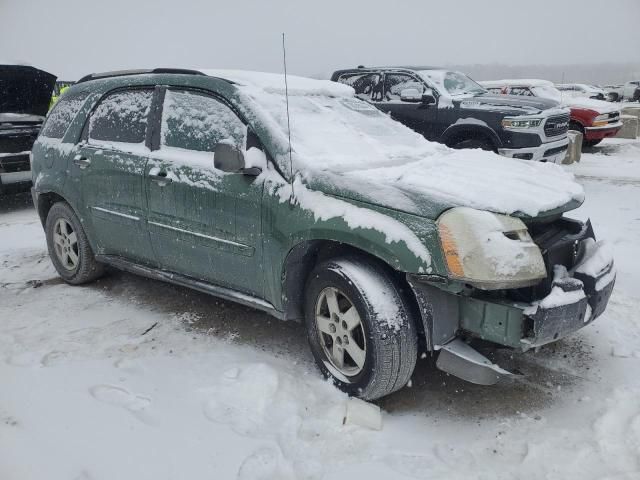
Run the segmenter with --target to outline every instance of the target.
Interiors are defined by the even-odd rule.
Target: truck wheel
[[[450,146],[455,149],[480,149],[488,151],[492,151],[497,152],[491,141],[483,137],[475,137],[460,141]]]
[[[583,146],[590,147],[592,147],[598,144],[603,140],[601,139],[596,139],[594,140],[587,140],[583,142]]]
[[[48,214],[45,225],[46,239],[50,258],[59,275],[68,283],[76,285],[85,283],[95,280],[104,273],[104,266],[96,261],[78,217],[67,203],[60,202],[53,205]]]
[[[318,366],[326,377],[331,377],[339,388],[348,393],[369,400],[380,398],[404,387],[412,375],[417,357],[417,337],[416,328],[408,305],[393,279],[382,267],[354,256],[324,261],[314,269],[307,281],[305,295],[305,322],[311,350]]]

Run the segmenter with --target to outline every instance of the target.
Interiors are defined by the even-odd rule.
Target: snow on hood
[[[587,98],[585,97],[572,97],[563,95],[562,102],[566,106],[574,108],[580,108],[593,110],[601,114],[617,112],[621,109],[619,106],[605,101]]]
[[[428,141],[421,135],[395,121],[368,103],[354,97],[350,87],[345,90],[340,84],[297,77],[288,77],[290,88],[298,93],[289,98],[291,133],[294,167],[311,187],[332,193],[423,216],[435,216],[445,208],[460,205],[507,214],[517,213],[532,216],[562,207],[571,202],[582,202],[584,198],[582,187],[574,181],[573,176],[557,165],[505,158],[482,150],[453,150],[443,145]],[[208,74],[239,82],[238,89],[262,110],[261,118],[271,123],[268,129],[279,131],[285,140],[287,129],[286,99],[278,85],[285,83],[282,75],[239,72],[204,71]]]

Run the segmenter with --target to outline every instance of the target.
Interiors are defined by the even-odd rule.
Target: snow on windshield
[[[486,90],[480,85],[465,75],[459,72],[438,70],[424,70],[417,72],[429,82],[433,83],[440,92],[446,92],[451,96],[475,95],[476,94],[486,93]]]
[[[562,101],[562,93],[558,89],[553,86],[549,85],[540,85],[531,87],[531,89],[537,97],[549,99],[561,103]]]
[[[420,199],[426,195],[456,204],[508,214],[519,212],[532,216],[561,206],[572,200],[582,201],[585,196],[580,185],[557,165],[511,159],[481,150],[452,150],[443,145],[428,141],[422,136],[383,113],[370,104],[355,97],[352,88],[343,85],[351,94],[325,95],[334,87],[331,82],[316,81],[303,87],[293,82],[295,94],[289,96],[289,107],[294,168],[310,180],[330,176],[334,184],[359,192],[378,204],[421,215]],[[287,142],[287,118],[286,97],[275,85],[261,88],[248,80],[245,85],[238,85],[239,91],[246,97],[243,103],[251,106],[253,115],[267,126],[282,147]]]
[[[295,95],[289,97],[289,105],[291,129],[291,141],[296,160],[305,164],[310,168],[337,171],[392,164],[397,164],[400,159],[434,153],[435,145],[425,141],[423,137],[399,123],[394,121],[371,105],[354,97],[332,97],[320,95]],[[253,95],[258,103],[268,111],[282,133],[287,134],[286,97],[280,94]]]

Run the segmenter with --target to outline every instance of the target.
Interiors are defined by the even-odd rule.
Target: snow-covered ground
[[[48,259],[41,225],[26,194],[0,202],[0,480],[151,479],[340,479],[349,477],[375,479],[640,479],[640,255],[640,141],[606,140],[569,168],[584,186],[588,200],[574,215],[592,219],[598,239],[608,239],[614,247],[619,276],[607,313],[577,335],[537,351],[513,357],[506,350],[495,352],[495,362],[526,374],[522,379],[490,387],[471,385],[436,370],[429,359],[420,360],[410,386],[379,402],[384,412],[381,432],[343,423],[347,397],[321,378],[309,354],[301,324],[280,322],[258,312],[185,289],[115,271],[91,286],[72,287],[60,282]]]

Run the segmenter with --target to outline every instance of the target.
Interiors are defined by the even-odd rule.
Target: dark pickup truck
[[[28,190],[31,183],[31,176],[29,155],[48,110],[49,104],[56,80],[56,76],[30,66],[14,65],[0,65],[0,194]]]
[[[462,73],[433,67],[380,67],[368,68],[358,68],[335,71],[331,80],[352,86],[359,97],[368,101],[397,120],[424,135],[427,139],[440,142],[455,148],[480,148],[494,151],[506,156],[528,160],[559,162],[564,158],[568,145],[569,110],[551,100],[504,95],[492,95],[484,88]]]

